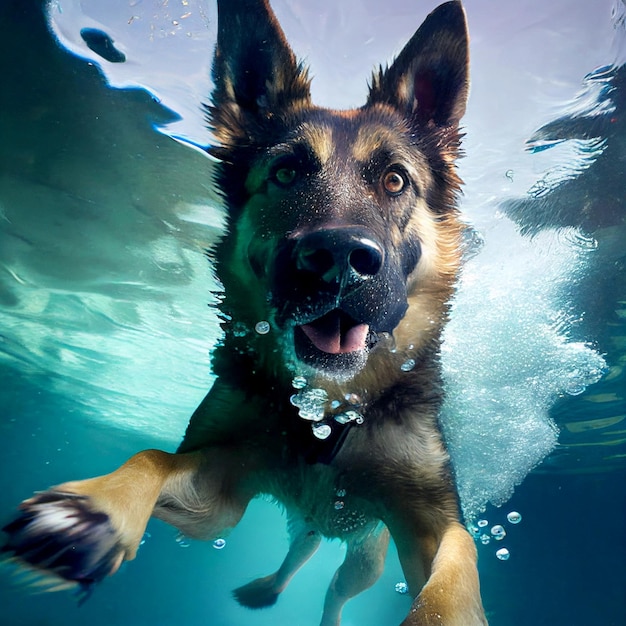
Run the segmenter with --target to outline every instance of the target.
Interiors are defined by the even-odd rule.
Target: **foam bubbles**
[[[406,582],[400,582],[396,583],[394,588],[396,592],[403,595],[408,593],[409,590]]]
[[[324,419],[325,408],[328,398],[327,393],[324,389],[318,388],[303,388],[298,393],[291,396],[290,400],[292,405],[299,409],[299,416],[303,419],[315,422],[318,422]]]
[[[463,511],[468,522],[476,519],[489,502],[497,506],[507,501],[523,478],[555,448],[559,430],[547,415],[557,398],[565,394],[578,394],[600,378],[606,369],[602,357],[583,343],[568,342],[566,337],[571,322],[563,313],[567,305],[559,300],[561,284],[574,280],[589,253],[565,238],[544,232],[531,240],[522,238],[507,220],[502,220],[487,239],[483,252],[466,263],[449,324],[445,330],[442,361],[447,394],[441,418],[442,426],[455,469]]]

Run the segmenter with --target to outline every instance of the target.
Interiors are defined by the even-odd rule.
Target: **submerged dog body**
[[[453,169],[461,141],[458,126],[467,98],[467,32],[460,2],[449,2],[432,13],[390,67],[374,75],[366,106],[352,111],[332,111],[312,105],[306,71],[297,62],[265,0],[220,0],[218,41],[213,69],[215,86],[209,117],[218,145],[210,151],[220,160],[217,181],[231,218],[228,233],[215,250],[217,271],[225,290],[220,307],[226,337],[214,353],[215,384],[193,416],[181,447],[175,455],[153,450],[140,453],[111,475],[61,485],[23,502],[21,516],[5,528],[10,538],[4,549],[21,560],[88,588],[135,554],[150,515],[166,520],[191,537],[215,538],[237,523],[251,498],[267,493],[285,506],[290,519],[291,548],[279,570],[234,592],[240,603],[253,607],[271,605],[296,571],[318,547],[322,535],[347,541],[347,556],[328,589],[321,624],[338,624],[345,601],[373,584],[382,571],[389,535],[393,536],[414,602],[404,625],[473,626],[486,623],[480,600],[474,542],[460,523],[456,491],[437,420],[442,397],[438,357],[440,338],[460,261],[461,224],[455,205],[460,182]]]

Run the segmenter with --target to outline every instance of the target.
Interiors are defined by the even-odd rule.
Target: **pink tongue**
[[[365,324],[359,324],[350,328],[342,334],[340,326],[340,321],[337,316],[336,324],[325,324],[321,326],[318,324],[306,324],[301,326],[303,331],[316,348],[323,352],[331,354],[337,354],[354,352],[365,348],[367,337],[369,330],[369,326]]]

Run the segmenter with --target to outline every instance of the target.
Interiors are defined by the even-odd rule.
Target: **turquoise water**
[[[626,613],[626,541],[624,356],[626,352],[623,181],[615,162],[624,154],[618,81],[582,83],[585,73],[621,58],[621,4],[611,20],[612,2],[598,2],[589,14],[583,0],[553,3],[549,9],[529,0],[501,9],[502,2],[467,1],[473,37],[473,92],[467,123],[464,210],[484,241],[466,267],[444,353],[449,398],[444,421],[468,518],[505,528],[506,538],[478,544],[484,601],[492,626],[623,624]],[[5,82],[0,94],[0,471],[0,520],[8,520],[16,504],[33,491],[62,481],[109,472],[137,450],[153,446],[174,450],[191,413],[211,383],[207,358],[219,332],[208,305],[215,282],[202,251],[220,234],[222,215],[209,183],[212,164],[191,146],[172,139],[170,134],[205,143],[199,106],[210,86],[206,77],[214,33],[213,6],[209,3],[136,4],[52,2],[52,27],[68,48],[57,45],[47,30],[38,3],[6,0],[0,5],[0,72]],[[338,542],[326,543],[271,610],[252,612],[236,606],[229,590],[276,568],[286,549],[287,535],[282,513],[269,503],[256,502],[219,551],[209,544],[178,542],[175,530],[154,521],[136,560],[108,579],[80,609],[70,593],[33,595],[9,569],[0,571],[0,625],[195,625],[317,624],[325,589],[344,552]],[[311,6],[297,0],[274,3],[288,34],[319,74],[317,100],[335,107],[359,103],[371,65],[387,58],[407,38],[434,4],[360,2]],[[552,192],[568,177],[580,181],[564,205],[601,198],[609,218],[589,234],[563,228],[523,238],[505,208],[538,184],[547,203],[528,208],[542,216],[558,203]],[[344,624],[362,626],[396,624],[406,612],[410,601],[394,589],[403,578],[392,549],[385,573],[375,587],[347,605]],[[124,51],[125,63],[105,62],[81,43],[80,30],[103,27]],[[542,152],[524,151],[524,142],[539,128],[565,115],[569,121],[545,133],[562,134]],[[590,157],[571,143],[584,141],[590,124],[600,126],[603,143]],[[612,94],[609,109],[594,107],[608,91]],[[522,514],[519,525],[506,521],[511,510]],[[506,562],[495,557],[502,546],[511,554]]]

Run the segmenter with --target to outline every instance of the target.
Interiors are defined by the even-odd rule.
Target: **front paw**
[[[38,494],[21,504],[19,516],[1,529],[9,536],[1,551],[12,561],[36,570],[44,576],[51,576],[66,582],[77,584],[85,597],[95,584],[118,569],[124,557],[124,550],[107,514],[94,509],[88,497],[55,490],[49,490]]]

